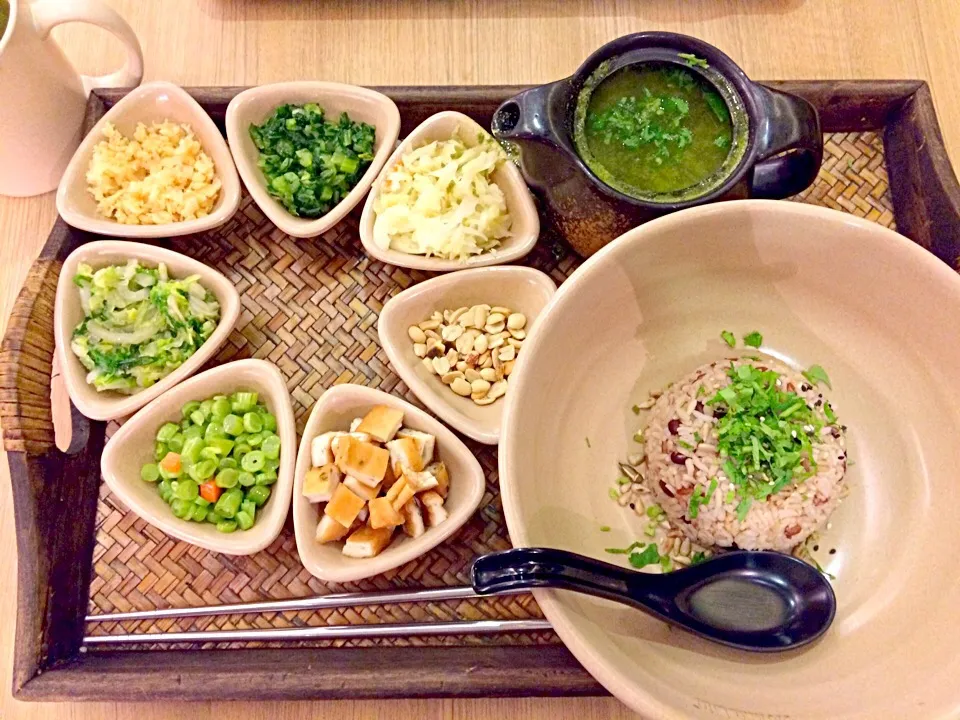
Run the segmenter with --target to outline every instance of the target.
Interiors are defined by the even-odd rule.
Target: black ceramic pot
[[[554,223],[580,255],[588,256],[624,232],[650,219],[678,210],[715,201],[751,197],[780,199],[796,194],[814,182],[822,159],[822,138],[816,109],[805,100],[755,83],[724,53],[699,39],[671,33],[647,32],[620,37],[594,52],[571,77],[526,91],[503,103],[493,116],[492,131],[518,162],[526,181],[544,201]],[[602,182],[577,154],[574,132],[578,113],[578,101],[604,78],[626,66],[644,62],[675,63],[699,74],[717,89],[730,108],[734,139],[729,167],[700,193],[643,200],[624,194]],[[680,54],[688,54],[706,60],[707,68],[692,66]]]

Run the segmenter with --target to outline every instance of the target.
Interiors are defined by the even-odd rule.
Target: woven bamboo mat
[[[385,265],[365,257],[358,239],[355,214],[318,239],[310,241],[291,239],[272,225],[247,195],[233,221],[210,233],[171,240],[173,249],[195,257],[222,271],[239,290],[243,306],[236,328],[211,365],[247,357],[269,359],[282,370],[293,398],[299,433],[315,400],[333,384],[354,383],[376,387],[421,405],[391,369],[376,336],[376,320],[386,299],[428,275]],[[89,612],[99,613],[304,597],[319,594],[468,584],[469,566],[477,555],[510,547],[498,489],[496,449],[468,442],[487,472],[487,489],[478,512],[452,539],[410,564],[369,580],[341,585],[324,583],[311,576],[299,562],[290,520],[274,544],[252,557],[222,556],[171,538],[125,509],[102,484],[98,509]],[[87,626],[91,634],[293,627],[487,619],[523,619],[543,617],[531,595],[429,604],[404,604],[294,613],[97,624]],[[795,200],[836,208],[893,228],[893,215],[881,138],[872,132],[826,135],[824,163],[817,182]],[[301,642],[310,646],[426,646],[474,644],[543,644],[560,642],[552,632],[508,635],[365,639]],[[543,270],[559,284],[579,265],[579,259],[559,240],[546,233],[525,263]]]

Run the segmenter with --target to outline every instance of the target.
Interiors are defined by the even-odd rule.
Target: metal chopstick
[[[178,608],[90,615],[86,617],[86,622],[92,623],[113,621],[154,620],[168,618],[184,618],[217,615],[277,612],[329,609],[344,607],[415,602],[435,602],[476,598],[480,596],[469,586],[373,592],[342,593],[298,599]],[[504,594],[522,594],[523,590],[515,593],[500,593]]]
[[[491,620],[351,626],[330,626],[277,629],[228,630],[89,636],[84,637],[83,643],[88,646],[133,643],[185,643],[277,641],[418,636],[489,634],[512,632],[544,631],[553,629],[547,620],[531,619],[527,620]]]

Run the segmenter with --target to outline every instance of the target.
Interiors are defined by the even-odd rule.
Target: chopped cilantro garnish
[[[616,482],[618,486],[628,485],[631,481],[630,479],[624,476],[620,476],[622,477],[617,478]]]
[[[585,442],[587,447],[591,449],[591,445],[589,437],[585,437]]]
[[[708,62],[704,59],[690,53],[679,53],[678,57],[684,60],[688,66],[693,67],[708,68],[709,66]]]
[[[707,559],[706,555],[704,551],[697,551],[691,558],[691,566],[699,564],[703,562]]]
[[[706,390],[705,386],[701,385],[700,385],[697,390],[696,395],[697,397],[701,397],[706,394]]]
[[[702,486],[697,486],[691,495],[688,507],[687,516],[691,519],[695,519],[698,517],[699,507],[703,500],[703,490]]]
[[[745,346],[751,347],[758,348],[762,345],[763,341],[761,333],[754,331],[744,337],[743,341]]]
[[[640,411],[641,413],[641,407],[640,409],[639,405],[634,404],[631,409],[634,415],[639,415]]]
[[[618,500],[620,496],[619,491],[615,488],[610,488],[608,493],[611,499],[614,500]]]
[[[736,339],[734,334],[729,331],[725,330],[721,332],[721,337],[726,343],[729,347],[733,348],[736,344]]]
[[[678,95],[656,95],[645,89],[644,95],[622,97],[611,106],[595,114],[590,120],[591,128],[605,145],[616,144],[629,151],[637,151],[641,148],[652,146],[655,152],[654,159],[658,164],[677,155],[693,141],[693,132],[684,125],[689,115],[689,103]]]
[[[763,370],[746,363],[739,364],[731,362],[727,372],[729,383],[705,404],[724,407],[726,411],[716,422],[718,452],[724,474],[735,487],[733,495],[741,499],[736,513],[741,521],[745,517],[753,500],[761,501],[789,485],[801,482],[817,471],[812,445],[824,423],[824,417],[807,405],[803,398],[778,386],[779,372]]]
[[[717,488],[718,482],[716,477],[712,477],[711,481],[703,504],[708,504]]]
[[[635,443],[642,444],[644,441],[644,436],[642,431],[638,431],[638,432],[634,434],[633,439]]]
[[[605,525],[600,527],[600,531],[603,532],[609,532],[611,531],[611,527]]]
[[[639,569],[660,561],[660,557],[656,543],[649,543],[642,552],[632,552],[628,558],[632,566]]]
[[[693,435],[693,438],[696,443],[699,444],[703,442],[702,437],[699,432],[695,431]]]
[[[823,410],[826,417],[830,423],[834,423],[838,420],[829,402],[825,402],[823,406]]]
[[[822,383],[832,390],[831,383],[829,377],[824,369],[819,365],[813,365],[801,374],[814,385]]]
[[[686,442],[681,440],[677,440],[677,445],[685,449],[689,450],[693,450],[694,446],[689,443]]]
[[[652,519],[656,518],[661,514],[662,510],[659,505],[655,504],[648,507],[645,512],[648,517]]]

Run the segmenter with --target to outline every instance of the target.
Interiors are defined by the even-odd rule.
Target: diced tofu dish
[[[351,558],[369,558],[380,554],[398,536],[419,537],[445,520],[448,515],[444,507],[450,484],[447,468],[437,455],[435,436],[403,427],[403,412],[387,406],[375,406],[364,417],[354,419],[344,431],[325,432],[311,440],[311,467],[304,479],[302,493],[307,500],[322,505],[322,510],[315,537],[318,543],[343,542],[342,553]]]

